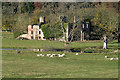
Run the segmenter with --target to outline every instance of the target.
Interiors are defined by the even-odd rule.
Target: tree
[[[2,26],[3,24],[2,28],[6,30],[12,30],[15,23],[15,17],[14,17],[16,14],[17,3],[15,3],[5,2],[4,4],[3,2],[2,9]]]
[[[118,27],[118,14],[116,10],[114,9],[116,8],[107,8],[102,5],[100,6],[97,7],[96,17],[95,15],[94,19],[92,19],[93,23],[94,26],[98,26],[102,31],[100,32],[103,32],[103,36],[104,34],[108,35],[112,35],[110,37],[114,36],[113,35],[113,32],[117,33],[115,32],[117,27]]]
[[[26,31],[27,31],[28,24],[29,26],[30,24],[29,20],[30,21],[29,15],[26,13],[27,14],[23,13],[25,14],[20,14],[16,15],[16,23],[13,29],[14,31],[14,36],[15,38],[19,36],[20,34],[27,33]]]

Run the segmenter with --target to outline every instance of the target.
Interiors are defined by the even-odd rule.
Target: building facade
[[[45,40],[45,38],[43,32],[40,27],[39,25],[35,25],[31,26],[33,25],[28,25],[28,35],[30,36],[30,40],[36,40],[34,39],[39,40]]]

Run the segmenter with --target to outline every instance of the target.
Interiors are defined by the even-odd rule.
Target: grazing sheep
[[[115,59],[118,60],[118,58]]]
[[[52,54],[47,54],[47,56],[50,56]]]
[[[52,54],[53,56],[57,56],[57,54]]]
[[[58,53],[58,57],[61,57],[60,53],[59,55]]]
[[[64,57],[65,56],[64,52],[62,55],[58,54],[58,57]]]
[[[40,56],[38,53],[37,56]]]
[[[62,55],[58,55],[58,57],[64,57]]]
[[[114,58],[110,58],[110,60],[114,60]]]
[[[65,55],[63,52],[62,56],[64,57]]]
[[[45,55],[42,54],[41,56],[43,57]]]
[[[43,54],[39,54],[39,56],[43,57],[44,55]]]
[[[76,55],[79,55],[77,52]]]
[[[116,60],[118,60],[118,58],[113,58]]]
[[[108,58],[108,56],[105,56],[105,58]]]
[[[50,58],[53,58],[53,55],[51,55]]]

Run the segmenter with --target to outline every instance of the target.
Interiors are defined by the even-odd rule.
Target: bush
[[[51,38],[49,37],[58,38],[63,35],[61,26],[60,22],[57,22],[53,25],[47,24],[41,25],[41,28],[43,32],[46,39]],[[67,27],[67,23],[64,23],[64,27],[66,28]]]

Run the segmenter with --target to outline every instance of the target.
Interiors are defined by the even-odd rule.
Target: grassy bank
[[[2,74],[4,78],[117,78],[118,76],[118,61],[114,60],[115,61],[111,61],[103,57],[106,55],[110,57],[118,57],[118,55],[117,54],[100,54],[96,53],[92,54],[81,54],[77,56],[76,57],[75,53],[65,53],[66,55],[66,57],[60,58],[57,57],[51,58],[44,56],[46,57],[37,57],[36,55],[41,53],[43,54],[52,53],[50,54],[54,53],[57,54],[62,52],[38,52],[22,51],[21,54],[16,54],[16,51],[3,51],[2,58],[3,58],[2,69],[3,70]]]
[[[17,40],[13,38],[13,33],[7,32],[3,32],[2,35],[3,36],[2,41],[2,48],[57,48],[61,49],[65,48],[64,45],[64,43],[62,42],[56,41],[52,41],[46,40],[47,41],[38,40],[40,41],[36,40]],[[92,47],[96,47],[103,46],[103,42],[73,42],[67,46],[69,47],[67,48],[81,48]]]

